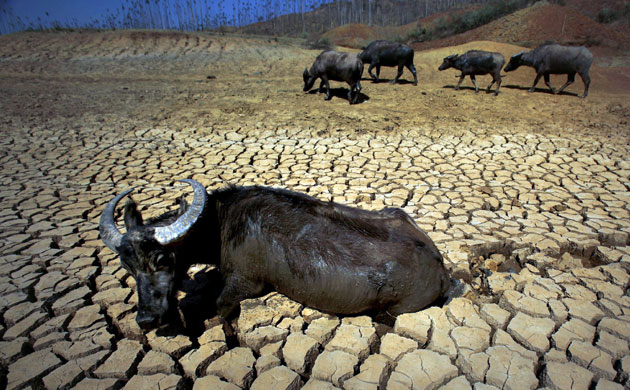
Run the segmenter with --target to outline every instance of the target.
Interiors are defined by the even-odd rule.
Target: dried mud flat
[[[454,92],[455,72],[435,70],[445,55],[474,47],[500,51],[507,57],[522,48],[488,42],[415,53],[421,85],[364,82],[360,105],[348,105],[342,84],[332,83],[336,96],[327,103],[321,94],[302,92],[301,72],[318,53],[288,40],[154,32],[77,32],[0,36],[0,227],[0,387],[11,389],[150,389],[335,389],[623,389],[630,374],[630,215],[630,112],[627,68],[594,66],[590,97],[582,101],[580,79],[565,94],[527,93],[534,72],[520,69],[506,77],[499,97],[465,88]],[[175,180],[191,177],[214,189],[230,184],[279,186],[371,210],[393,205],[405,209],[438,244],[452,273],[468,282],[466,294],[445,305],[399,316],[386,325],[364,316],[338,318],[302,306],[276,293],[243,302],[233,336],[206,318],[194,318],[187,329],[142,332],[135,323],[135,283],[98,237],[97,221],[104,204],[127,187],[138,187],[133,196],[149,215],[164,212],[187,188]],[[203,283],[217,276],[205,266],[195,266],[180,296],[182,311],[210,306]],[[382,76],[391,79],[394,70],[384,68]]]

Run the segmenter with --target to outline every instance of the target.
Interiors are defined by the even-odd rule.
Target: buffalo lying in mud
[[[358,56],[363,62],[370,64],[368,71],[369,75],[377,82],[379,81],[380,71],[380,66],[387,66],[389,67],[398,66],[398,73],[391,83],[395,84],[402,75],[404,67],[407,67],[414,77],[414,85],[418,84],[417,73],[413,63],[414,55],[414,50],[408,46],[401,43],[380,40],[370,43]],[[376,66],[376,77],[372,73],[372,69]]]
[[[495,96],[498,95],[501,84],[501,70],[505,63],[505,59],[503,55],[499,53],[476,50],[471,50],[461,55],[450,55],[444,58],[442,63],[438,69],[440,71],[448,69],[452,67],[461,71],[460,78],[455,90],[458,90],[466,75],[469,75],[475,86],[475,92],[479,91],[475,75],[481,75],[490,74],[493,78],[492,82],[488,85],[487,90],[489,93],[492,86],[496,81],[497,85]]]
[[[564,46],[557,44],[547,44],[538,47],[532,51],[528,52],[523,51],[512,56],[508,64],[505,68],[506,72],[514,71],[522,65],[533,67],[537,74],[533,84],[528,92],[533,92],[541,77],[544,77],[545,83],[550,89],[553,94],[560,93],[568,86],[574,82],[576,73],[578,73],[582,79],[585,87],[584,92],[582,97],[585,98],[588,94],[590,83],[590,78],[589,71],[593,61],[592,53],[586,47],[580,47]],[[568,74],[567,82],[556,91],[550,84],[550,74]]]
[[[225,285],[217,300],[217,311],[224,318],[231,316],[238,307],[241,300],[261,295],[271,288],[307,306],[338,314],[349,314],[373,311],[393,315],[420,310],[444,295],[450,286],[450,279],[441,255],[432,241],[403,210],[389,207],[380,211],[367,211],[330,202],[324,202],[303,194],[285,190],[256,186],[248,187],[232,186],[208,193],[200,183],[187,179],[194,190],[194,198],[189,207],[183,201],[181,208],[144,222],[135,202],[128,201],[124,209],[124,220],[127,231],[124,235],[116,228],[114,213],[117,203],[132,190],[124,191],[107,204],[101,217],[99,229],[104,243],[120,255],[122,265],[136,280],[138,295],[137,323],[145,329],[158,325],[175,304],[174,293],[178,279],[192,263],[217,264]]]
[[[363,63],[355,54],[339,52],[329,50],[323,52],[318,56],[309,70],[305,68],[303,74],[304,86],[303,90],[307,91],[311,89],[318,78],[322,79],[319,88],[320,93],[325,84],[326,90],[326,95],[325,100],[331,100],[329,80],[347,82],[350,87],[348,94],[348,99],[351,104],[357,103],[358,98],[361,87],[360,81],[363,73]]]

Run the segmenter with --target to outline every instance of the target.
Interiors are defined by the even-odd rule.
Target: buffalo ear
[[[143,224],[143,220],[141,214],[137,209],[137,204],[133,200],[129,200],[125,205],[124,210],[124,216],[125,226],[128,232],[132,228],[144,225]]]
[[[304,77],[308,77],[310,76],[307,68],[305,68],[303,74]]]

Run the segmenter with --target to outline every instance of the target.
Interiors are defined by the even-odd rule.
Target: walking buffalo
[[[369,75],[377,82],[379,81],[380,71],[380,66],[398,66],[398,72],[396,76],[390,83],[395,84],[402,75],[405,65],[412,74],[414,78],[414,85],[418,84],[417,73],[413,63],[414,55],[414,50],[405,44],[380,40],[371,43],[359,54],[359,58],[365,63],[370,64],[368,71]],[[376,66],[376,77],[372,73],[372,69]]]
[[[137,323],[146,330],[162,322],[175,303],[174,296],[177,281],[192,263],[217,264],[225,284],[217,300],[218,313],[225,318],[233,314],[241,300],[263,294],[266,289],[273,289],[303,304],[323,311],[340,314],[352,314],[373,310],[393,315],[420,310],[444,295],[449,287],[450,279],[441,255],[432,241],[403,210],[389,207],[380,211],[367,211],[331,202],[325,202],[297,192],[258,186],[247,187],[233,186],[208,193],[200,183],[189,179],[183,180],[194,188],[194,198],[189,207],[184,201],[179,209],[144,222],[135,202],[129,200],[123,209],[126,233],[122,234],[116,227],[114,213],[116,206],[131,190],[124,191],[107,204],[101,217],[99,227],[102,240],[111,249],[119,254],[123,267],[135,277],[138,294]]]
[[[466,75],[469,75],[475,86],[475,92],[479,91],[475,75],[481,75],[490,74],[493,78],[492,82],[488,85],[487,89],[488,93],[495,82],[498,84],[494,95],[498,95],[502,80],[500,72],[505,63],[505,59],[503,55],[499,53],[476,50],[471,50],[461,55],[450,55],[444,58],[442,63],[438,69],[440,71],[448,69],[452,67],[461,71],[460,78],[455,90],[458,90]]]
[[[363,62],[354,54],[329,50],[323,52],[318,56],[309,70],[305,68],[303,74],[304,86],[303,90],[307,91],[311,89],[315,81],[319,78],[321,79],[319,89],[320,93],[324,84],[326,88],[326,95],[325,100],[330,100],[332,96],[330,92],[329,80],[338,81],[344,81],[348,83],[350,87],[348,94],[348,99],[351,105],[357,102],[359,93],[361,89],[360,81],[363,73]]]
[[[533,92],[541,77],[544,77],[545,83],[550,89],[553,94],[559,93],[575,81],[575,74],[578,73],[582,79],[585,87],[582,98],[585,98],[588,94],[591,79],[589,73],[590,68],[593,61],[593,55],[587,48],[583,47],[564,46],[557,44],[546,44],[528,52],[524,51],[512,56],[508,64],[505,68],[506,72],[514,71],[522,65],[533,67],[537,74],[533,84],[528,92]],[[556,91],[550,83],[550,74],[568,74],[567,82],[560,89]]]

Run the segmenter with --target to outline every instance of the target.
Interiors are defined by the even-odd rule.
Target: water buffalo
[[[325,100],[331,100],[329,80],[338,81],[344,81],[348,83],[350,87],[348,94],[348,99],[351,105],[357,102],[359,93],[361,89],[360,81],[363,73],[363,62],[354,54],[329,50],[323,52],[318,56],[309,70],[305,68],[303,75],[304,85],[303,91],[309,91],[317,79],[321,79],[319,89],[320,93],[324,84],[326,88],[326,95]]]
[[[396,76],[391,82],[392,84],[396,83],[403,72],[405,65],[413,75],[414,79],[414,85],[418,84],[417,73],[413,63],[414,53],[413,49],[404,44],[380,40],[371,43],[359,54],[359,58],[365,63],[370,64],[368,71],[369,75],[377,82],[379,81],[380,71],[380,66],[398,66],[398,72]],[[376,77],[372,73],[372,69],[376,66]]]
[[[441,255],[432,241],[403,210],[392,208],[376,211],[367,211],[317,199],[297,192],[260,186],[231,186],[208,193],[200,183],[188,179],[183,181],[194,187],[194,198],[190,206],[183,204],[178,211],[172,211],[145,222],[133,201],[128,201],[124,209],[125,235],[116,228],[114,213],[117,203],[132,190],[124,191],[109,202],[102,213],[99,227],[102,240],[111,249],[119,254],[123,266],[136,280],[138,295],[137,323],[146,329],[162,322],[174,302],[173,293],[178,276],[193,263],[217,264],[225,285],[217,300],[217,311],[224,318],[230,317],[243,299],[258,296],[268,289],[273,289],[307,306],[338,314],[352,314],[371,310],[395,315],[419,310],[444,296],[451,283]]]
[[[506,73],[515,70],[522,65],[533,67],[537,73],[535,80],[528,92],[533,92],[540,78],[544,76],[545,83],[550,89],[553,94],[560,93],[569,85],[575,81],[575,74],[578,73],[582,79],[585,87],[582,98],[587,97],[590,84],[589,70],[593,60],[592,54],[586,47],[578,47],[564,46],[557,44],[546,44],[538,47],[532,51],[528,52],[523,51],[512,56],[508,64],[505,68]],[[550,74],[568,74],[567,82],[557,91],[550,85]]]
[[[503,55],[499,53],[476,50],[471,50],[461,55],[450,55],[444,58],[442,63],[438,69],[440,71],[448,69],[452,67],[461,71],[460,78],[455,90],[458,90],[466,75],[469,75],[475,86],[475,92],[479,91],[475,75],[481,75],[490,74],[493,78],[492,82],[488,85],[487,90],[489,93],[492,86],[496,81],[497,85],[495,96],[498,95],[501,83],[501,69],[505,63],[505,59]]]

